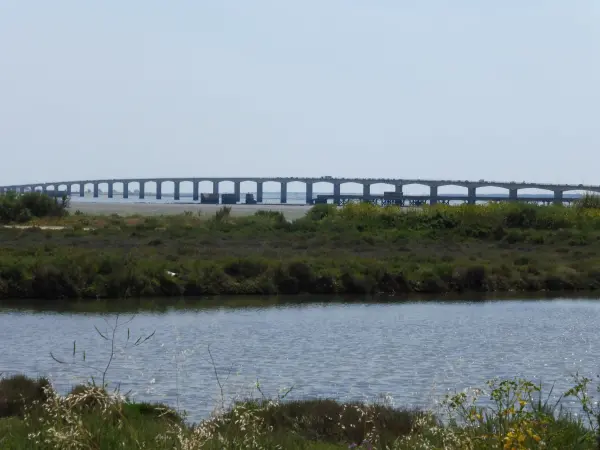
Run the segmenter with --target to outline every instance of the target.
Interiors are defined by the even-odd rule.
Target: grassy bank
[[[0,228],[0,298],[121,298],[125,296],[198,296],[220,294],[385,294],[596,290],[600,288],[600,213],[592,199],[579,207],[541,206],[518,204],[439,206],[412,211],[392,207],[380,208],[365,204],[352,205],[339,209],[326,205],[315,206],[302,218],[289,223],[280,213],[262,212],[246,217],[230,217],[227,208],[210,217],[189,213],[177,216],[149,217],[90,216],[80,215],[34,219],[31,224],[66,225],[66,230],[16,229]]]
[[[166,406],[136,402],[108,394],[104,390],[91,386],[79,386],[66,396],[57,395],[46,380],[33,380],[20,376],[0,380],[0,448],[9,450],[40,449],[240,449],[345,449],[350,448],[403,450],[414,449],[591,449],[599,448],[595,411],[589,407],[586,381],[582,380],[566,395],[580,398],[585,413],[578,417],[561,412],[560,408],[544,401],[538,386],[522,380],[493,381],[489,383],[486,395],[475,389],[471,395],[461,394],[447,397],[442,404],[448,419],[442,422],[431,412],[399,409],[380,404],[344,404],[331,400],[282,401],[252,400],[241,402],[198,424],[187,424],[180,414]],[[479,407],[477,395],[489,397],[493,406]]]

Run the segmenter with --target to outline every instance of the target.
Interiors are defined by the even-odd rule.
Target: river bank
[[[294,401],[259,399],[241,401],[217,412],[212,418],[193,425],[187,424],[182,415],[167,405],[135,402],[108,393],[103,389],[93,386],[77,386],[66,396],[58,395],[47,380],[16,376],[0,380],[0,443],[3,448],[14,450],[80,448],[213,449],[343,449],[352,448],[401,450],[419,448],[474,449],[504,448],[517,449],[597,449],[598,421],[591,406],[582,416],[570,415],[543,400],[541,386],[522,380],[498,380],[488,383],[488,394],[495,406],[481,407],[477,402],[481,393],[474,389],[467,395],[459,394],[447,396],[441,404],[446,411],[446,421],[440,421],[433,412],[401,409],[384,404],[352,403],[346,404],[324,399]],[[588,386],[586,380],[580,380],[565,396],[586,398]]]
[[[301,218],[289,222],[280,212],[260,211],[251,216],[232,216],[229,208],[220,208],[212,217],[190,213],[170,216],[92,216],[83,214],[33,219],[28,229],[0,228],[0,298],[102,298],[226,295],[366,294],[401,295],[436,293],[489,292],[550,292],[600,289],[600,215],[599,210],[514,204],[479,206],[434,207],[410,211],[362,204],[336,208],[328,204],[313,207]],[[42,230],[41,226],[52,226],[54,230]]]

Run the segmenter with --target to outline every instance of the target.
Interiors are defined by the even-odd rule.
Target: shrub
[[[24,222],[28,221],[32,218],[52,217],[61,217],[67,215],[69,202],[66,196],[60,199],[51,197],[46,194],[38,192],[33,192],[18,194],[14,192],[9,192],[0,196],[0,222],[6,223],[11,222]]]
[[[232,210],[231,206],[222,206],[215,214],[215,218],[214,216],[215,221],[219,222],[225,220],[229,218]]]
[[[50,386],[49,380],[42,378],[35,380],[22,375],[16,375],[0,380],[0,418],[12,416],[22,416],[27,408],[35,402],[43,402],[47,399],[46,391]]]
[[[581,209],[600,209],[600,195],[596,194],[586,193],[580,198],[574,202],[574,207]]]
[[[310,209],[307,213],[306,216],[309,220],[314,221],[319,221],[327,217],[335,216],[337,212],[337,206],[332,204],[317,204]]]

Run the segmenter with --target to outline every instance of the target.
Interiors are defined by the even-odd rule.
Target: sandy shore
[[[211,215],[220,209],[223,205],[179,203],[119,203],[99,202],[95,203],[91,202],[72,202],[70,208],[71,213],[78,210],[86,214],[103,215],[115,214],[124,215],[158,215],[181,214],[187,211],[191,211],[195,213],[202,212],[202,214]],[[239,204],[231,205],[231,214],[235,216],[251,215],[260,210],[281,211],[287,219],[292,220],[303,216],[310,208],[310,206],[304,205],[289,205],[270,204],[254,205]]]

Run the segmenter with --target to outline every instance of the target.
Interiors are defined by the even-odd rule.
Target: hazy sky
[[[600,2],[596,0],[508,0],[504,1],[458,0],[301,0],[194,0],[170,2],[162,0],[44,1],[0,0],[0,185],[70,179],[169,176],[353,176],[376,177],[521,180],[600,184]]]

